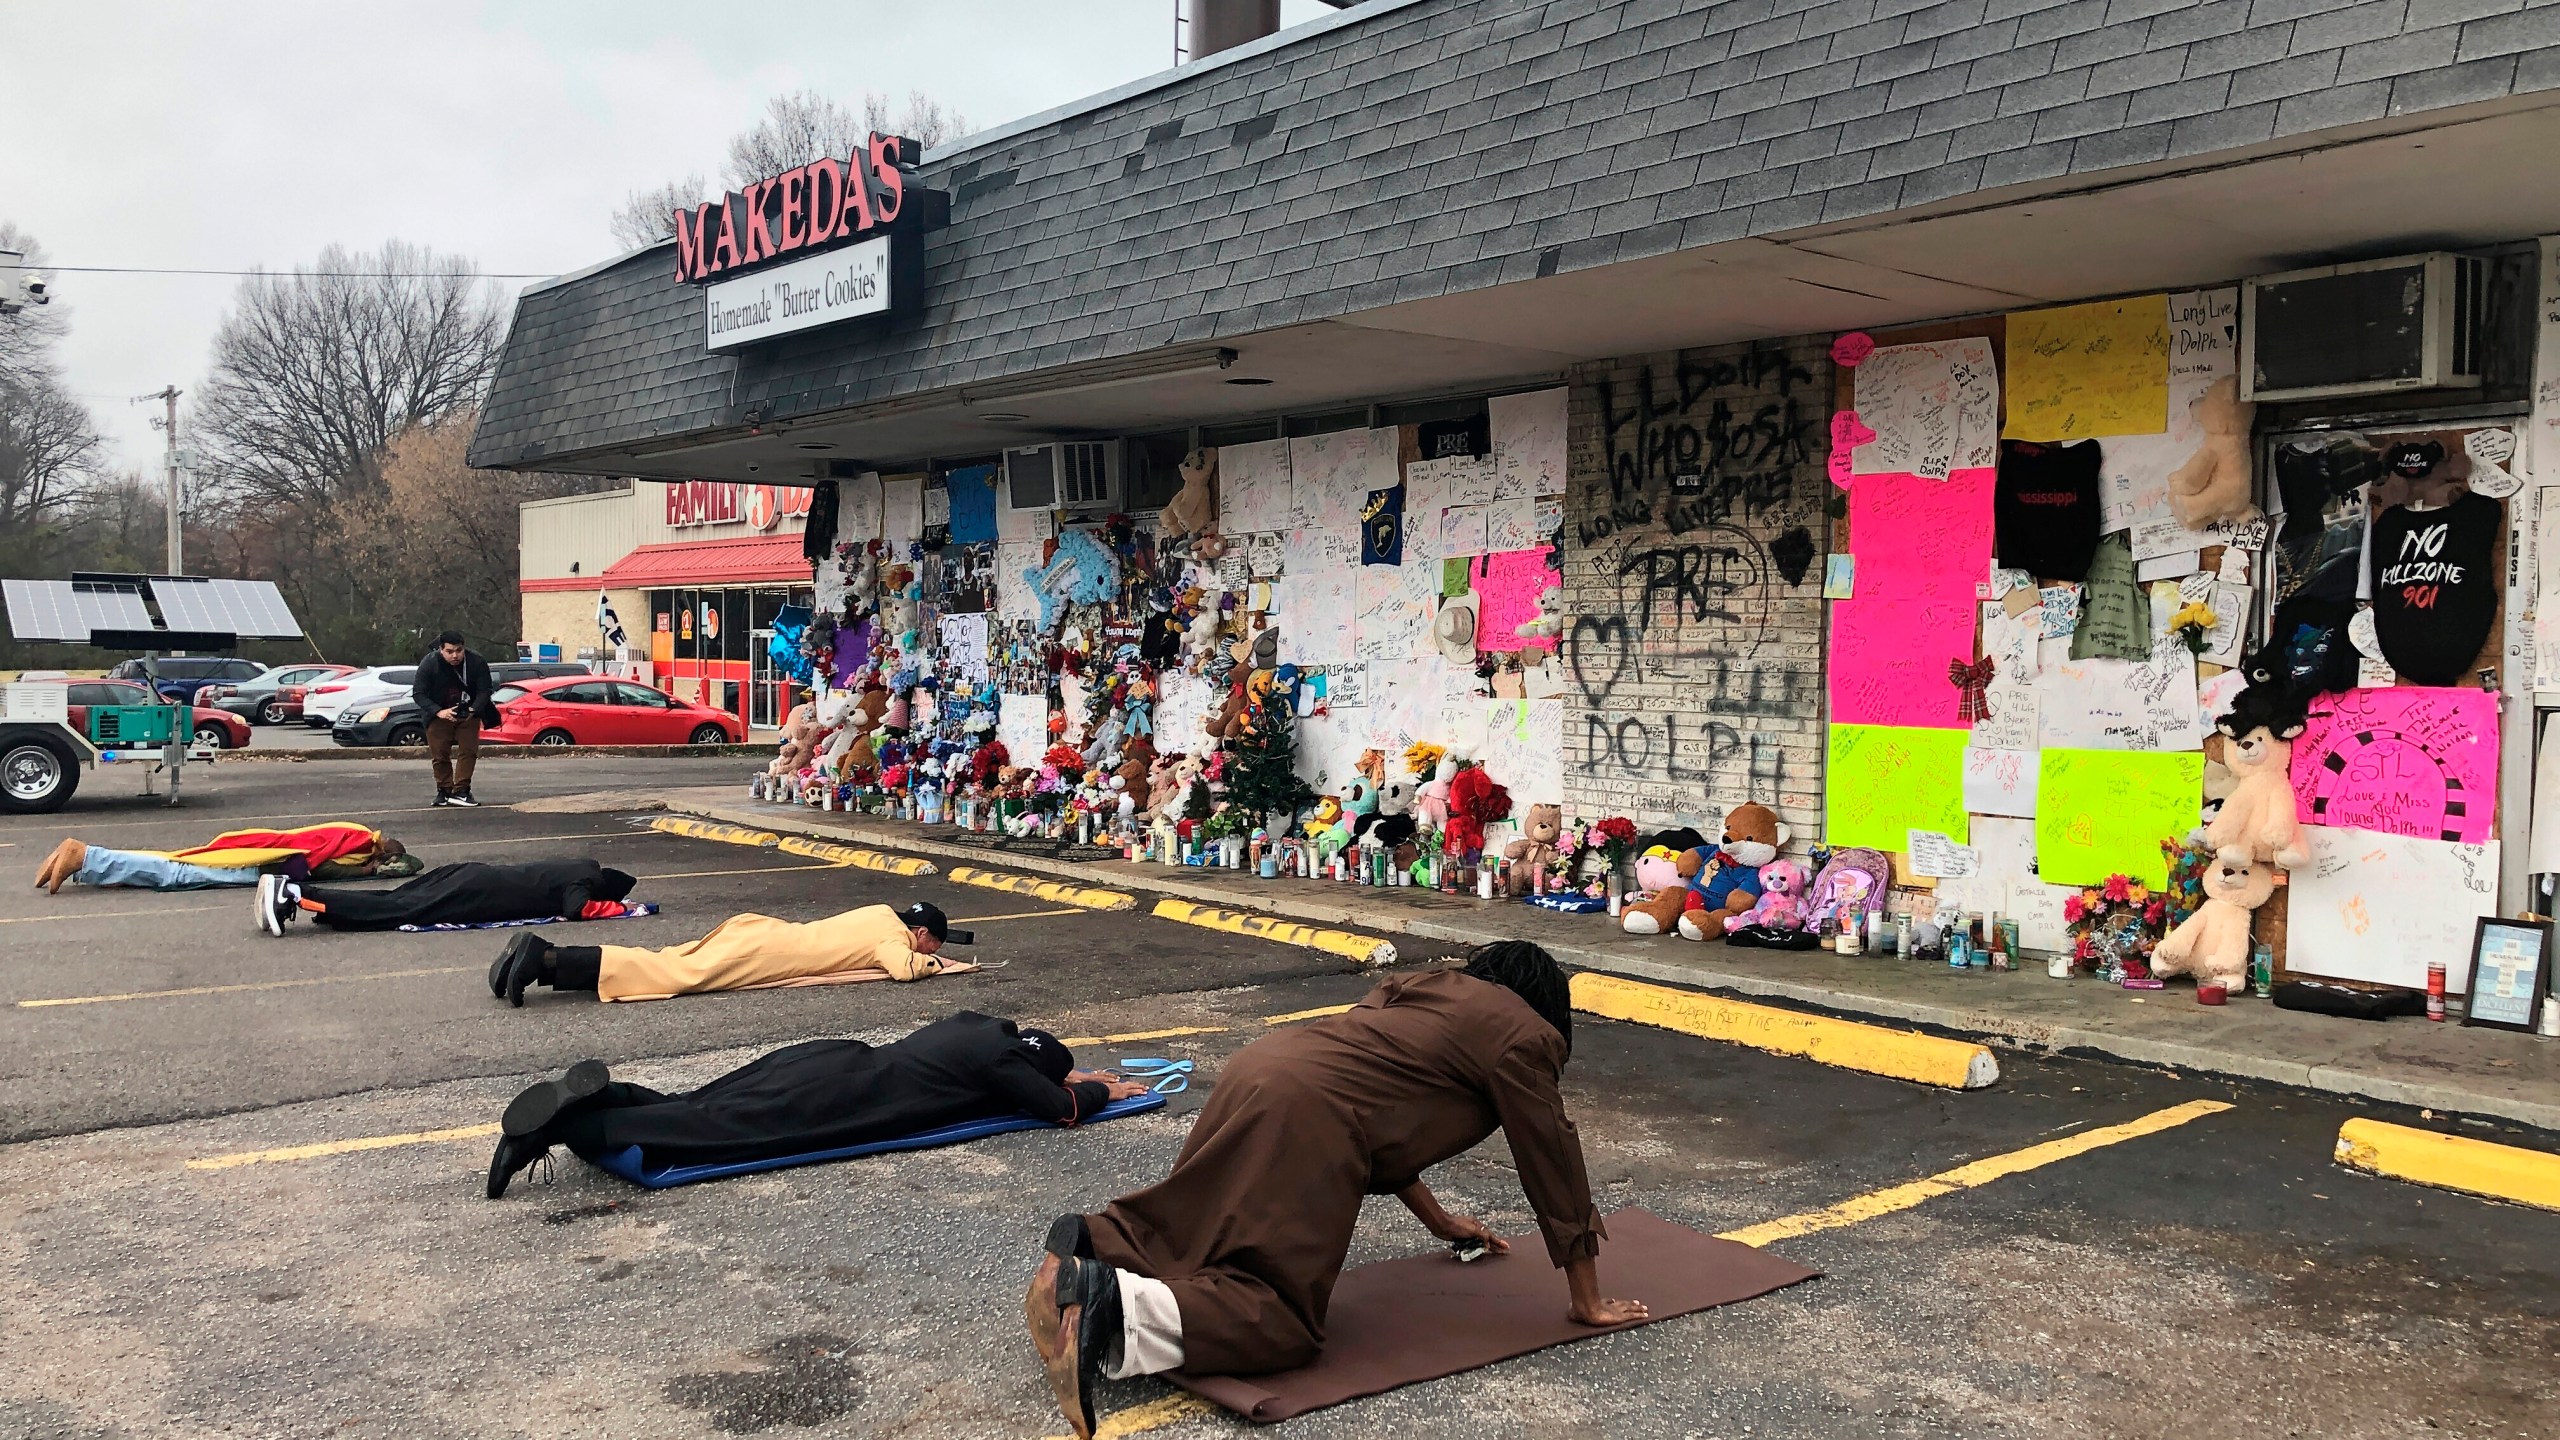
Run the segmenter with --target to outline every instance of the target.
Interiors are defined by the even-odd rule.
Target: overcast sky
[[[120,0],[0,0],[0,216],[33,233],[57,265],[291,269],[334,241],[365,250],[394,237],[474,258],[485,271],[552,275],[610,257],[607,216],[629,191],[696,171],[716,178],[728,136],[752,122],[769,96],[807,86],[844,99],[922,89],[985,129],[1166,68],[1172,60],[1174,0],[786,0],[726,6],[656,0],[445,0],[420,6],[309,0],[131,3]],[[72,327],[63,354],[70,382],[109,435],[119,464],[157,466],[160,441],[134,397],[172,383],[193,391],[238,280],[208,277],[61,274],[52,288]],[[1284,26],[1334,13],[1318,0],[1282,0]]]

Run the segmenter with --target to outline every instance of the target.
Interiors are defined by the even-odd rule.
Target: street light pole
[[[133,398],[137,401],[160,399],[165,405],[165,419],[154,423],[163,430],[166,442],[166,574],[183,575],[183,520],[176,404],[182,393],[176,386],[166,386],[162,391]]]

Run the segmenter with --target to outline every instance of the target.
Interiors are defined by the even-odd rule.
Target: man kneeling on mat
[[[636,877],[588,859],[501,864],[468,862],[439,866],[387,891],[303,884],[286,875],[270,874],[260,878],[255,911],[260,928],[280,938],[295,919],[307,915],[323,927],[342,930],[392,930],[403,926],[466,925],[559,918],[582,920],[617,918],[629,911],[625,901],[637,884]]]
[[[843,1039],[806,1042],[767,1054],[689,1093],[671,1096],[611,1079],[603,1062],[589,1059],[522,1092],[507,1108],[488,1174],[487,1195],[499,1199],[514,1176],[559,1144],[593,1163],[636,1144],[651,1167],[733,1163],[808,1154],[909,1136],[961,1122],[1020,1114],[1070,1127],[1113,1101],[1145,1093],[1147,1087],[1106,1073],[1075,1070],[1069,1049],[1042,1029],[1021,1030],[1011,1021],[964,1010],[884,1047]]]
[[[1501,1127],[1553,1263],[1567,1272],[1573,1320],[1598,1327],[1647,1318],[1642,1303],[1600,1297],[1595,1255],[1605,1232],[1591,1198],[1580,1143],[1557,1088],[1572,1042],[1566,977],[1542,948],[1516,941],[1482,946],[1465,967],[1386,978],[1351,1011],[1252,1042],[1228,1062],[1166,1179],[1088,1216],[1061,1217],[1026,1298],[1026,1319],[1065,1417],[1081,1440],[1093,1435],[1093,1381],[1178,1369],[1209,1376],[1266,1373],[1305,1365],[1321,1350],[1327,1302],[1344,1264],[1365,1195],[1394,1193],[1434,1236],[1505,1252],[1508,1246],[1478,1220],[1446,1213],[1420,1177],[1423,1170],[1468,1150]]]
[[[736,915],[696,941],[656,950],[619,946],[558,946],[531,932],[518,934],[491,966],[488,977],[492,994],[521,1009],[529,985],[593,992],[602,1001],[652,1000],[708,991],[824,985],[883,979],[909,981],[968,966],[935,958],[945,944],[970,945],[972,932],[952,929],[940,908],[920,901],[901,910],[885,904],[862,907],[814,922],[796,923],[758,914]]]

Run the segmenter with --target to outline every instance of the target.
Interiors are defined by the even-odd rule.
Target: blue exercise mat
[[[727,1163],[645,1168],[641,1147],[632,1146],[595,1162],[602,1169],[647,1188],[662,1189],[712,1179],[839,1160],[879,1153],[933,1148],[1015,1131],[1064,1128],[1025,1116],[1018,1115],[959,1123],[904,1137],[791,1156]],[[1092,1124],[1156,1110],[1168,1104],[1165,1096],[1152,1093],[1114,1101],[1083,1123]]]

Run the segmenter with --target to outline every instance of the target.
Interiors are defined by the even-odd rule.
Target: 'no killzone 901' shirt
[[[2480,653],[2489,633],[2498,604],[2497,578],[2491,565],[2504,507],[2499,500],[2468,491],[2446,507],[2421,511],[2394,505],[2375,518],[2371,537],[2372,599],[2377,636],[2387,662],[2401,675],[2425,686],[2457,684]]]

